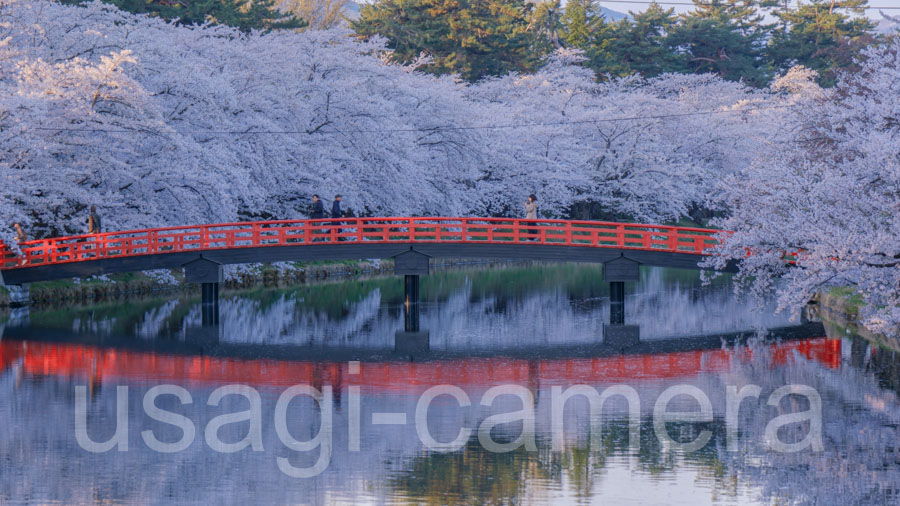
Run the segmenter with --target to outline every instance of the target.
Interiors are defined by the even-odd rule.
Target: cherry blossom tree
[[[900,40],[895,39],[887,45],[866,49],[859,73],[843,75],[834,89],[822,91],[813,82],[814,73],[797,68],[774,83],[802,113],[782,122],[784,136],[772,138],[768,146],[745,170],[723,179],[721,188],[731,215],[719,224],[735,231],[718,251],[718,257],[709,264],[721,267],[727,259],[740,262],[742,281],[755,293],[779,292],[781,307],[796,310],[816,292],[832,286],[852,286],[865,302],[861,315],[870,329],[897,335],[900,322],[900,149]],[[786,264],[782,258],[784,253],[796,253],[796,266]]]
[[[23,220],[35,236],[82,231],[84,208],[97,203],[109,229],[245,219],[305,217],[309,195],[341,193],[355,211],[374,214],[520,214],[520,200],[529,193],[539,193],[545,215],[563,216],[573,201],[594,200],[619,213],[650,221],[675,219],[705,197],[705,187],[723,172],[741,169],[733,154],[746,151],[748,120],[731,109],[754,108],[772,98],[711,77],[669,76],[656,80],[627,79],[599,85],[578,63],[580,54],[560,50],[539,73],[527,76],[511,75],[470,86],[453,77],[436,78],[416,71],[416,66],[389,65],[383,41],[357,42],[341,30],[246,34],[224,26],[178,26],[153,18],[128,14],[98,2],[76,7],[39,0],[5,0],[0,16],[2,102],[0,106],[4,146],[0,167],[8,183],[1,192],[3,220]]]

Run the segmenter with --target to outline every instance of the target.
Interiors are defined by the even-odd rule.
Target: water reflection
[[[606,342],[617,345],[690,336],[723,334],[792,325],[786,316],[773,316],[772,306],[759,310],[751,304],[735,300],[727,279],[703,288],[696,272],[655,268],[642,270],[641,282],[629,284],[625,301],[625,325],[611,325],[609,284],[603,282],[600,267],[561,265],[532,268],[517,268],[472,272],[443,272],[423,278],[417,328],[426,334],[431,352],[469,353],[591,345]],[[7,335],[36,337],[51,332],[57,337],[66,334],[78,339],[157,341],[301,346],[320,349],[394,350],[396,333],[405,329],[403,287],[396,277],[281,290],[264,290],[228,296],[221,301],[219,332],[203,329],[202,307],[197,299],[162,300],[33,313],[29,322],[8,326]]]
[[[429,330],[429,350],[396,355],[396,331],[403,329],[402,286],[395,278],[226,297],[215,336],[199,337],[199,300],[140,301],[127,308],[112,306],[41,312],[7,323],[0,346],[0,458],[9,463],[0,477],[0,499],[40,502],[226,502],[323,503],[344,502],[453,503],[603,502],[877,504],[896,502],[900,480],[900,408],[897,402],[899,359],[860,340],[827,339],[819,326],[786,322],[754,311],[731,298],[727,282],[703,289],[681,273],[649,270],[629,294],[626,321],[640,326],[640,340],[621,349],[610,345],[608,295],[590,267],[550,267],[485,273],[445,273],[423,281],[421,328]],[[806,409],[802,399],[792,397],[773,407],[766,402],[774,389],[794,383],[812,386],[823,399],[823,450],[783,454],[768,449],[764,427],[778,415]],[[217,387],[235,383],[249,385],[261,394],[261,451],[214,452],[204,439],[213,417],[249,409],[245,398],[231,395],[214,406],[208,402]],[[286,412],[287,429],[300,441],[317,436],[324,411],[332,412],[331,453],[327,469],[314,479],[289,478],[277,468],[279,456],[297,467],[313,465],[320,451],[298,452],[282,444],[275,426],[277,400],[286,388],[299,383],[332,388],[332,396],[297,397]],[[711,400],[712,422],[666,424],[667,433],[684,443],[709,430],[711,440],[697,452],[685,452],[659,441],[653,423],[654,403],[663,391],[676,384],[696,385]],[[486,450],[476,431],[491,416],[523,409],[516,396],[500,396],[484,407],[479,401],[498,384],[520,386],[533,400],[535,452],[522,447],[501,454]],[[147,429],[169,443],[182,437],[181,429],[148,417],[142,399],[153,386],[176,384],[190,392],[191,404],[160,396],[158,406],[187,417],[198,436],[186,450],[166,455],[150,449],[140,434]],[[115,433],[119,386],[128,386],[129,451],[90,454],[75,443],[75,387],[88,386],[87,423],[92,438],[103,441]],[[625,383],[640,397],[636,425],[623,398],[611,397],[599,415],[591,414],[582,398],[564,404],[561,448],[552,445],[553,389],[581,384],[600,392]],[[458,450],[446,452],[425,449],[412,421],[423,391],[440,384],[455,384],[472,402],[465,407],[446,396],[434,399],[427,412],[427,430],[437,441],[450,441],[464,428],[476,429]],[[727,386],[760,385],[761,394],[740,404],[737,439],[728,441]],[[781,339],[744,344],[740,335],[760,325],[779,328]],[[522,421],[496,426],[490,436],[503,443],[523,437]],[[217,434],[223,441],[236,442],[248,435],[247,421],[222,426]],[[407,422],[399,426],[372,423],[376,413],[403,413]],[[809,424],[793,424],[779,435],[785,440],[802,440]],[[359,451],[353,451],[352,420],[360,420]],[[696,406],[677,401],[673,407],[694,410]]]

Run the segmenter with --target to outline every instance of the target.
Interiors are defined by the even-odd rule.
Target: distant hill
[[[352,2],[348,2],[344,10],[344,15],[351,20],[355,20],[359,17],[360,13],[360,5],[356,2],[350,1]]]
[[[626,14],[606,8],[601,6],[600,9],[605,21],[618,21],[625,18],[630,18],[629,14]]]

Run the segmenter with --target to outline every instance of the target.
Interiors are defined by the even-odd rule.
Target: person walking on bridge
[[[312,212],[310,216],[311,219],[320,219],[324,218],[324,207],[322,202],[317,194],[312,195],[313,201],[313,205]]]
[[[314,193],[313,197],[313,204],[312,211],[309,217],[314,220],[323,219],[325,216],[324,206],[318,195]],[[316,224],[316,228],[312,230],[313,237],[312,240],[315,241],[322,240],[316,237],[323,233],[328,232],[317,227],[321,224]]]
[[[537,204],[537,197],[532,193],[524,202],[526,214],[526,220],[537,220],[538,209]],[[528,230],[528,240],[532,241],[537,240],[537,229],[529,228]],[[534,222],[529,222],[531,224],[537,224]]]

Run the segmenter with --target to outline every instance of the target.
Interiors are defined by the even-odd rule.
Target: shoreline
[[[21,307],[43,308],[92,303],[123,298],[173,294],[174,295],[199,293],[199,286],[184,283],[182,272],[170,272],[172,280],[163,281],[141,273],[131,273],[78,281],[68,279],[30,284],[29,289],[30,303],[22,305],[11,304],[9,289],[0,285],[0,311],[4,312]],[[273,288],[297,286],[318,282],[341,281],[369,276],[393,275],[393,260],[371,261],[370,260],[352,261],[297,263],[289,267],[251,264],[228,275],[222,287],[224,291],[236,291],[260,288]],[[479,259],[432,260],[432,268],[438,270],[473,265],[491,265],[500,263],[514,265],[522,263],[503,260]]]
[[[850,337],[860,337],[877,346],[900,352],[900,336],[893,337],[875,332],[870,330],[858,321],[859,301],[843,290],[833,290],[826,292],[821,292],[817,295],[819,315],[826,329],[826,333],[829,338]]]

